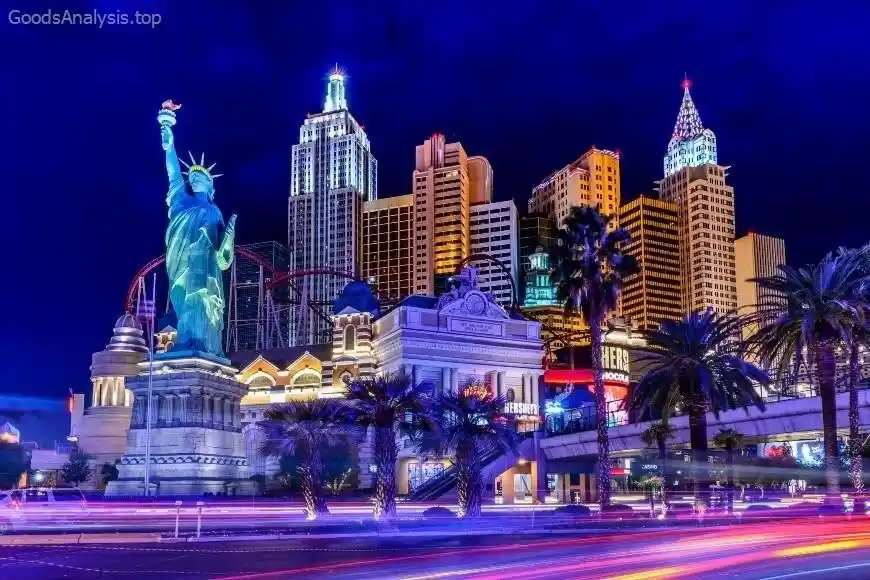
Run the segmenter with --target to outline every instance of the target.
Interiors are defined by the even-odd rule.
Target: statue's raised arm
[[[176,112],[182,105],[175,104],[171,99],[164,102],[158,116],[158,122],[161,128],[161,136],[162,146],[166,154],[166,164],[168,177],[170,185],[170,196],[174,189],[181,189],[183,186],[183,176],[175,148],[174,139],[174,135],[172,129],[176,122]]]

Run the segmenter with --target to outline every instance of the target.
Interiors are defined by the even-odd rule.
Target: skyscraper
[[[682,308],[686,313],[710,308],[721,313],[735,312],[737,308],[734,244],[734,190],[725,183],[728,167],[718,165],[716,138],[712,131],[704,128],[689,91],[690,83],[684,80],[682,103],[664,161],[664,178],[658,183],[661,199],[676,205],[679,219],[680,235],[680,257]]]
[[[621,203],[619,153],[593,147],[578,159],[553,173],[534,188],[528,204],[529,214],[541,214],[552,218],[560,227],[571,206],[583,206],[598,207],[603,213],[615,216],[611,227],[618,227],[618,214]]]
[[[413,194],[398,196],[364,202],[362,231],[363,245],[362,278],[375,287],[382,306],[397,302],[413,292]]]
[[[630,233],[632,241],[623,248],[625,253],[634,257],[638,263],[638,272],[626,278],[622,293],[622,314],[638,324],[640,329],[658,329],[662,320],[679,320],[682,314],[679,249],[679,230],[677,205],[641,195],[635,200],[622,206],[620,214],[620,225]]]
[[[363,129],[349,111],[345,96],[344,75],[337,66],[329,76],[323,112],[307,116],[300,130],[299,143],[292,148],[292,173],[288,218],[288,246],[291,257],[290,269],[330,269],[350,273],[359,273],[362,257],[361,231],[363,202],[377,199],[377,163],[370,150],[370,143]],[[331,341],[332,328],[318,316],[310,316],[303,305],[292,312],[290,339],[293,345],[316,344]],[[339,295],[347,280],[339,277],[309,276],[302,283],[305,300],[328,304]]]
[[[511,305],[512,289],[517,292],[516,300],[520,300],[518,284],[518,223],[517,208],[512,200],[471,205],[470,211],[470,226],[471,244],[470,255],[486,254],[500,261],[508,271],[507,275],[501,268],[488,261],[475,262],[478,272],[478,286],[482,291],[491,293],[498,304],[507,307]]]
[[[446,278],[454,274],[460,262],[469,255],[471,243],[470,238],[470,207],[472,203],[488,203],[492,196],[492,171],[487,160],[482,157],[468,157],[460,143],[446,143],[444,135],[435,134],[416,148],[416,162],[413,177],[414,212],[414,292],[418,294],[435,294],[435,277]]]
[[[750,279],[764,277],[774,276],[779,273],[778,266],[785,263],[785,245],[783,239],[751,232],[735,241],[736,277],[738,313],[742,315],[755,315],[758,310],[757,306],[762,304],[769,305],[773,302],[780,300],[785,304],[785,297],[772,291],[760,288],[756,282],[751,282]],[[744,336],[749,336],[758,327],[755,323],[744,328]],[[760,320],[763,325],[765,320]]]

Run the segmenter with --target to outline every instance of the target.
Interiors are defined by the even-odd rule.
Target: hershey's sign
[[[605,344],[602,349],[602,365],[604,369],[622,372],[628,375],[629,371],[629,353],[626,348]]]

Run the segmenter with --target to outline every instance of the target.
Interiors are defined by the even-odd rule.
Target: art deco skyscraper
[[[680,233],[679,247],[681,278],[682,310],[686,312],[710,309],[723,313],[735,312],[737,308],[734,243],[734,189],[725,182],[728,167],[719,165],[716,138],[712,131],[704,128],[689,91],[690,85],[687,79],[683,84],[684,93],[676,124],[664,158],[664,177],[659,183],[660,199],[677,205]]]
[[[460,143],[446,143],[444,135],[435,134],[416,148],[416,162],[413,177],[414,212],[414,293],[433,295],[436,291],[436,278],[445,279],[454,274],[461,261],[469,255],[471,246],[470,225],[470,207],[472,203],[489,203],[492,196],[492,170],[488,161],[482,157],[469,157]]]
[[[292,148],[292,173],[288,218],[288,245],[291,269],[330,269],[354,274],[359,273],[362,256],[361,228],[363,202],[377,198],[377,163],[371,152],[368,137],[348,109],[345,95],[344,74],[336,67],[329,76],[323,112],[307,116],[300,130],[299,143]],[[332,340],[332,325],[321,317],[315,316],[305,306],[295,307],[290,320],[290,344],[295,345],[326,343]],[[303,301],[329,303],[339,296],[347,280],[339,277],[305,277],[301,282]]]

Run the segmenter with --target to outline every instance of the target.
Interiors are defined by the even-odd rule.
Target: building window
[[[293,382],[292,387],[295,388],[305,388],[320,387],[321,383],[321,379],[316,373],[305,372],[296,378]]]
[[[355,328],[349,324],[345,329],[344,334],[344,351],[346,352],[355,350],[356,336]]]
[[[249,382],[248,387],[251,389],[266,389],[270,388],[275,385],[275,381],[270,378],[262,375],[255,378]]]

